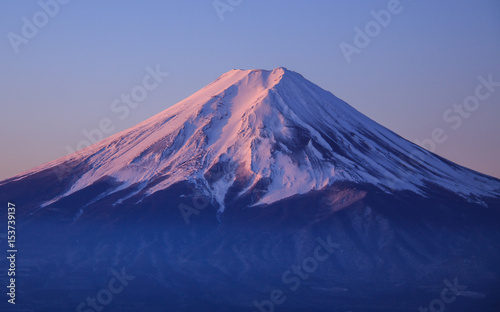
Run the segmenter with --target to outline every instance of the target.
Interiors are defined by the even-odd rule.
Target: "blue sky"
[[[219,0],[230,9],[218,14],[212,1],[71,1],[55,9],[53,0],[40,0],[55,14],[47,15],[38,1],[11,1],[3,2],[0,20],[0,101],[2,109],[0,116],[0,140],[2,151],[0,179],[7,178],[37,165],[66,155],[68,146],[75,148],[85,137],[81,131],[97,128],[103,118],[110,118],[114,126],[113,133],[126,129],[176,103],[204,86],[228,70],[235,68],[257,68],[270,69],[282,66],[297,72],[346,101],[364,114],[411,141],[433,140],[433,149],[439,155],[483,173],[500,177],[500,125],[500,87],[482,88],[482,98],[472,111],[448,113],[448,122],[442,116],[456,104],[471,101],[481,81],[478,77],[500,82],[500,1],[432,1],[428,0],[382,1],[307,1]],[[141,83],[149,68],[158,66],[169,75],[122,121],[110,108],[111,103]],[[388,7],[397,7],[386,26],[374,27],[375,18],[371,12],[390,11]],[[365,33],[367,25],[372,26],[368,44],[361,48],[355,46],[356,26]],[[34,18],[40,26],[30,39],[23,35],[25,20],[32,24]],[[342,42],[358,49],[348,62],[340,47]],[[439,127],[445,134],[447,139],[436,142],[431,135]],[[11,43],[15,35],[25,38],[23,43]]]

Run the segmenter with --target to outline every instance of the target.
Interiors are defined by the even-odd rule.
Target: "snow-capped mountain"
[[[341,100],[292,71],[279,67],[274,70],[232,70],[191,96],[136,126],[112,136],[85,149],[0,182],[0,202],[16,204],[16,224],[19,249],[16,276],[19,300],[14,310],[4,302],[0,302],[0,311],[115,311],[302,312],[351,311],[364,312],[413,311],[442,308],[436,300],[445,300],[447,310],[464,312],[475,310],[497,312],[500,302],[500,181],[452,163],[409,142],[363,115]],[[117,277],[116,272],[125,272],[128,277],[119,293],[112,292]],[[8,281],[7,270],[0,270],[0,279]],[[0,218],[7,219],[7,212],[0,209]],[[7,265],[5,256],[0,263]]]
[[[260,192],[253,205],[269,204],[294,195],[322,189],[338,181],[347,181],[372,184],[388,192],[395,190],[408,190],[425,196],[427,189],[433,185],[444,188],[472,201],[481,202],[482,196],[499,196],[500,183],[496,180],[453,164],[407,141],[366,117],[332,94],[320,88],[296,73],[283,68],[271,70],[232,70],[186,99],[134,127],[113,136],[77,153],[26,172],[8,181],[18,180],[48,169],[62,170],[71,175],[77,174],[74,182],[56,196],[42,203],[44,207],[83,189],[105,177],[112,177],[118,184],[98,196],[105,196],[132,186],[145,197],[181,181],[188,180],[196,184],[200,191],[216,201],[224,210],[224,198],[231,187],[238,184],[240,195],[250,192],[259,184]],[[125,194],[116,201],[121,202],[131,194]]]

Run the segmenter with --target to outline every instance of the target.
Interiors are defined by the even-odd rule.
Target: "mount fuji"
[[[96,302],[110,311],[415,311],[438,299],[454,312],[480,308],[484,311],[495,311],[500,303],[500,181],[453,163],[406,140],[360,113],[343,101],[292,71],[278,67],[273,70],[231,70],[189,97],[145,121],[82,150],[0,182],[0,199],[17,204],[18,240],[23,256],[18,259],[21,300],[13,311],[100,311],[85,299],[106,286],[114,271],[122,268],[135,277],[110,303]],[[328,259],[318,260],[318,246],[323,246]],[[441,298],[446,286],[455,299]]]

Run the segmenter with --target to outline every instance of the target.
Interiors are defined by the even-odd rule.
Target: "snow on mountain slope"
[[[484,196],[498,197],[500,193],[500,181],[451,163],[407,141],[366,117],[344,102],[296,73],[283,68],[271,70],[231,70],[201,90],[159,114],[125,131],[121,132],[79,152],[33,169],[13,178],[20,179],[43,170],[76,162],[86,164],[75,182],[68,190],[43,205],[47,205],[86,187],[106,176],[112,177],[121,183],[114,192],[137,184],[137,190],[146,190],[146,196],[162,190],[179,181],[189,180],[196,184],[198,189],[217,201],[223,209],[225,194],[235,182],[242,186],[241,195],[263,181],[267,191],[253,204],[271,203],[290,196],[324,188],[336,181],[350,181],[373,184],[388,192],[392,190],[407,190],[425,195],[430,182],[477,202]]]

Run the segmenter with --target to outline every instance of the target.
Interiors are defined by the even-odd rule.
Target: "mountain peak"
[[[259,82],[264,85],[271,87],[280,81],[284,77],[298,76],[303,77],[298,74],[283,67],[279,67],[272,70],[258,69],[234,69],[221,75],[219,78],[214,81],[215,82],[222,80],[226,80],[235,84],[236,84],[240,81],[245,80],[245,81],[252,80],[256,82]]]
[[[263,72],[267,73],[276,72],[284,73],[287,72],[291,72],[291,71],[284,67],[278,67],[271,70],[263,69],[233,69],[230,71],[229,72],[233,71],[244,72],[250,73],[251,72]]]
[[[294,73],[283,67],[279,67],[272,70],[260,69],[233,69],[223,74],[217,79],[215,81],[222,79],[232,79],[236,81],[243,79],[245,77],[251,76],[255,78],[259,78],[264,80],[271,78],[277,78],[286,75],[290,75]]]

